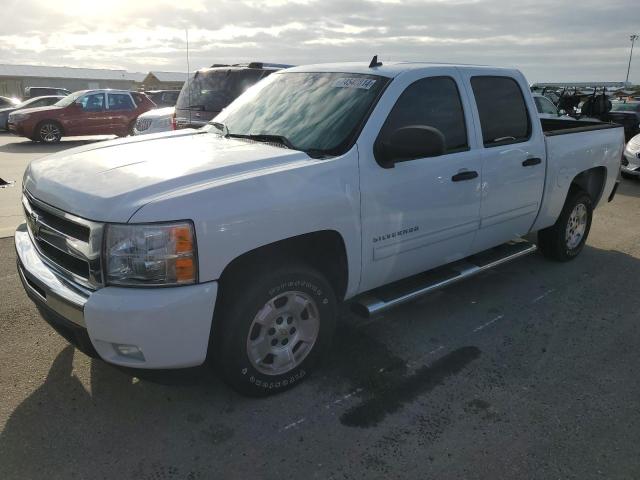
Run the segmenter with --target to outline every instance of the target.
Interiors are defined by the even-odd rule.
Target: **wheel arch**
[[[573,179],[566,197],[565,202],[572,190],[578,188],[586,192],[591,197],[594,209],[597,206],[601,198],[606,184],[607,170],[604,166],[598,166],[583,171],[576,175]]]
[[[64,125],[58,120],[54,119],[50,119],[44,118],[46,119],[39,120],[36,124],[34,130],[34,135],[38,135],[39,130],[41,126],[45,123],[54,123],[59,126],[59,127],[61,131],[61,136],[64,136],[66,132],[65,131]]]
[[[272,265],[293,260],[305,263],[322,273],[333,287],[337,298],[341,300],[345,298],[349,278],[347,250],[344,238],[337,230],[321,230],[291,237],[258,247],[246,252],[235,258],[225,266],[218,280],[223,293],[226,285],[243,276],[243,272],[260,268],[268,268]]]

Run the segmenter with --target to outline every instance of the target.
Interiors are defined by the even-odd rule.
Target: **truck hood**
[[[25,172],[23,185],[35,198],[65,211],[90,220],[112,222],[127,222],[137,210],[157,198],[181,194],[190,189],[207,187],[214,188],[216,184],[231,182],[312,163],[312,159],[303,152],[263,144],[224,138],[216,134],[191,130],[173,132],[97,143],[62,152],[31,162]]]

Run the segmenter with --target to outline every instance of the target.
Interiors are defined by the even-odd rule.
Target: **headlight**
[[[19,114],[13,113],[9,115],[8,119],[13,122],[18,122],[23,120],[27,118],[28,116],[28,114]]]
[[[145,286],[166,285],[182,285],[195,283],[197,278],[196,249],[193,225],[189,222],[166,224],[110,224],[106,225],[105,244],[106,280],[111,285]]]

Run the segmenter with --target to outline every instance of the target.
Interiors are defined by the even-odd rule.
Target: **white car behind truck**
[[[119,366],[155,369],[196,366],[214,357],[229,384],[249,395],[273,394],[294,385],[311,372],[331,341],[339,302],[349,301],[357,312],[368,316],[537,249],[520,238],[537,231],[537,246],[549,258],[565,262],[578,256],[586,241],[594,207],[613,198],[618,182],[624,141],[622,128],[611,124],[539,119],[524,76],[514,69],[417,63],[380,64],[377,60],[369,64],[334,64],[298,67],[273,74],[244,93],[205,128],[138,137],[81,147],[32,162],[25,172],[23,200],[27,222],[15,234],[19,273],[25,288],[46,320],[82,351]]]
[[[133,130],[133,135],[139,135],[157,133],[171,131],[176,129],[175,112],[175,107],[170,107],[160,108],[150,110],[138,116],[134,125]]]

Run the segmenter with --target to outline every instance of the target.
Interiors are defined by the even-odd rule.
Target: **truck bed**
[[[615,123],[608,123],[597,121],[586,121],[559,119],[550,119],[542,118],[541,121],[543,131],[545,136],[565,135],[566,134],[614,128],[620,128],[621,126]]]

